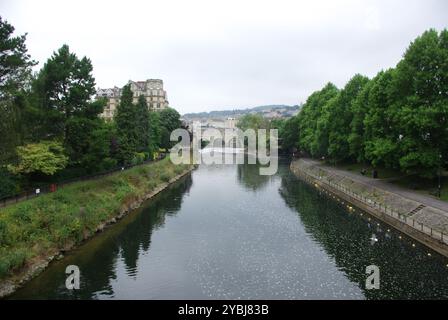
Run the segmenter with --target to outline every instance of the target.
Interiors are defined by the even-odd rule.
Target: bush
[[[108,171],[114,169],[118,167],[118,163],[117,160],[109,157],[107,157],[102,160],[100,164],[100,171]]]
[[[137,167],[92,180],[77,182],[66,186],[50,194],[44,194],[39,197],[8,206],[0,209],[0,278],[6,276],[19,269],[29,259],[39,256],[45,256],[48,252],[64,248],[69,244],[81,243],[85,230],[96,230],[99,224],[108,220],[117,215],[120,209],[136,196],[149,193],[178,174],[180,170],[189,167],[184,165],[176,166],[167,158],[161,161]]]
[[[168,182],[172,177],[171,176],[168,172],[162,172],[160,175],[160,179],[164,182]]]
[[[20,184],[19,179],[11,174],[4,168],[0,168],[0,199],[3,198],[13,196],[19,193],[20,191]]]
[[[19,248],[10,250],[2,249],[0,251],[0,278],[8,275],[15,270],[19,269],[24,265],[26,260],[29,255],[26,249],[22,248]]]
[[[141,164],[145,161],[145,153],[135,153],[133,158],[131,162],[132,165],[136,165]]]

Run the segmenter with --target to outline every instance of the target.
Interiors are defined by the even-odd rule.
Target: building
[[[163,110],[169,106],[166,92],[163,88],[163,81],[159,79],[149,79],[145,81],[129,81],[128,84],[129,84],[134,97],[132,102],[137,103],[139,95],[143,95],[146,99],[149,109],[157,111]],[[122,89],[117,87],[106,89],[97,89],[96,98],[103,97],[107,98],[107,104],[104,109],[104,111],[100,116],[108,120],[111,120],[120,101],[121,93]]]

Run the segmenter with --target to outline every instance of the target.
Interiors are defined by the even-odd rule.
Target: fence
[[[86,181],[91,180],[110,175],[114,173],[153,162],[153,160],[147,160],[139,164],[122,166],[113,169],[95,174],[90,175],[71,179],[63,181],[64,182],[55,183],[30,190],[12,196],[0,198],[0,208],[16,203],[37,197],[43,194],[54,192],[58,189],[71,184],[75,182]],[[167,154],[161,154],[157,160],[159,161],[165,158]]]
[[[397,219],[403,223],[429,236],[446,244],[448,244],[448,236],[441,231],[436,230],[421,223],[400,213],[396,210],[386,205],[371,199],[361,194],[359,194],[348,188],[347,187],[337,183],[330,180],[323,180],[321,177],[317,178],[312,175],[301,170],[300,172],[296,172],[306,181],[314,185],[317,180],[328,185],[336,189],[341,191],[348,196],[376,210],[389,216]]]

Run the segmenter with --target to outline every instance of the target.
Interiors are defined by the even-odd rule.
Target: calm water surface
[[[201,166],[189,176],[180,181],[116,224],[51,266],[10,298],[99,299],[360,299],[448,298],[448,259],[430,251],[403,235],[357,211],[351,214],[337,203],[298,180],[289,171],[287,161],[282,161],[277,176],[260,176],[256,165]],[[71,292],[65,288],[65,267],[71,264],[79,266],[81,273],[81,290]],[[365,290],[366,267],[373,264],[380,268],[380,290]]]

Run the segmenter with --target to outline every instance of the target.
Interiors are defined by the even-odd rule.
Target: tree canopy
[[[440,167],[446,167],[448,154],[448,31],[428,30],[412,42],[396,67],[379,72],[373,79],[357,74],[341,89],[330,83],[310,95],[298,115],[289,120],[283,125],[280,136],[286,148],[298,147],[302,152],[315,157],[324,158],[331,162],[368,162],[375,166],[383,166],[398,169],[407,173],[413,173],[429,177],[434,176]]]

